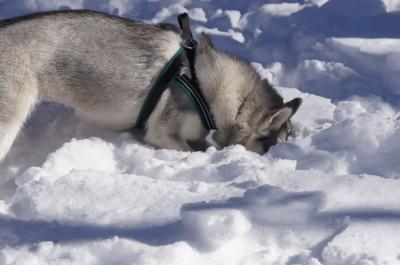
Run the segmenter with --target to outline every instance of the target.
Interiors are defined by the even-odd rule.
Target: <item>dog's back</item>
[[[132,127],[144,96],[149,85],[160,69],[178,50],[181,39],[179,34],[170,28],[166,29],[161,26],[152,25],[89,11],[66,11],[37,14],[6,20],[0,22],[0,161],[8,150],[22,124],[38,100],[50,100],[73,107],[79,116],[97,125],[114,129],[126,129]]]

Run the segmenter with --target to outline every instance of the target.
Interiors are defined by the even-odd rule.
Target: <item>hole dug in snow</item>
[[[242,239],[251,228],[251,224],[243,214],[239,210],[231,209],[211,209],[197,210],[183,209],[181,213],[182,217],[182,221],[184,228],[184,232],[188,242],[200,251],[204,252],[213,251],[229,243],[235,244],[235,241],[241,241],[237,239]]]

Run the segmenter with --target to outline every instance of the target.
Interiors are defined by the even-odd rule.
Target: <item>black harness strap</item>
[[[215,130],[217,129],[209,107],[201,90],[198,83],[195,71],[195,56],[196,42],[193,38],[190,28],[188,15],[185,13],[178,16],[178,21],[182,31],[182,46],[169,62],[164,66],[145,99],[137,119],[135,127],[140,129],[144,129],[147,120],[155,108],[163,93],[167,88],[171,81],[183,90],[194,106],[205,128],[209,130]],[[185,51],[191,74],[191,79],[185,75],[179,75],[182,64],[181,58],[183,50]]]
[[[187,57],[189,64],[192,80],[196,80],[194,81],[197,82],[197,78],[195,74],[195,49],[197,45],[196,41],[193,38],[193,36],[190,27],[189,18],[187,13],[183,13],[178,16],[178,22],[182,32],[182,37],[183,41],[182,46],[184,47]]]
[[[182,46],[184,47],[189,63],[190,70],[191,76],[190,80],[186,75],[178,76],[173,80],[183,89],[189,97],[196,108],[196,110],[203,123],[204,127],[209,130],[216,130],[217,128],[208,104],[199,86],[198,80],[196,75],[195,66],[195,57],[197,42],[193,38],[193,36],[190,27],[189,17],[187,13],[183,13],[178,16],[178,22],[182,32],[182,37],[183,41]]]

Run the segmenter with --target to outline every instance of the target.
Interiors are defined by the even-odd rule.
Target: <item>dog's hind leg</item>
[[[0,69],[0,163],[9,150],[17,135],[31,111],[37,99],[37,83],[36,79],[29,68],[23,61],[18,68],[12,68],[14,72],[5,74],[4,69]]]

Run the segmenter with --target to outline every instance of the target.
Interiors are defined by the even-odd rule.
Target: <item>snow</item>
[[[224,14],[229,18],[230,22],[232,28],[240,28],[240,21],[241,15],[240,11],[236,10],[226,10],[222,13]]]
[[[83,0],[63,0],[57,1],[37,0],[23,0],[24,4],[29,8],[34,10],[41,9],[57,9],[64,6],[67,6],[74,9],[82,9],[83,7]]]
[[[323,5],[329,1],[331,0],[306,0],[305,2],[308,4],[315,5],[319,7],[323,6]]]
[[[160,10],[150,22],[153,23],[160,23],[162,22],[173,15],[178,15],[182,13],[188,12],[188,10],[183,6],[179,4],[173,4],[166,8],[165,7]],[[196,16],[193,18],[195,19],[198,17]]]
[[[332,38],[330,41],[337,45],[341,45],[346,46],[353,49],[359,49],[360,52],[369,54],[374,55],[380,55],[395,54],[400,52],[400,39],[371,39],[349,38]]]
[[[352,224],[330,242],[327,246],[323,253],[324,259],[330,264],[395,264],[399,263],[398,251],[400,247],[400,240],[396,237],[389,241],[386,235],[395,235],[400,233],[400,228],[399,223],[390,221],[383,224],[383,223],[373,220],[368,222],[359,222],[356,224]],[[373,227],[375,229],[371,229],[371,222]]]
[[[400,11],[400,1],[398,0],[382,0],[386,8],[386,11],[389,12],[393,12]]]
[[[400,265],[400,155],[400,66],[399,1],[380,0],[358,1],[314,0],[300,1],[153,1],[110,0],[100,1],[48,1],[44,0],[0,1],[0,18],[53,9],[87,8],[151,22],[175,22],[175,16],[181,12],[190,12],[195,35],[205,32],[211,35],[216,47],[242,56],[288,100],[300,96],[304,102],[293,118],[294,137],[273,147],[263,156],[249,152],[239,145],[217,150],[212,146],[205,152],[180,152],[172,150],[157,150],[143,143],[130,133],[111,132],[92,127],[80,121],[71,110],[55,104],[46,102],[40,105],[25,126],[0,168],[0,265],[67,264],[196,264],[375,265]]]
[[[288,16],[301,10],[304,6],[303,6],[298,3],[280,3],[278,4],[266,4],[261,7],[261,9],[265,14],[275,16]]]
[[[196,28],[195,32],[199,34],[204,33],[217,36],[231,37],[234,40],[240,43],[244,43],[245,39],[245,38],[242,33],[236,31],[232,29],[229,29],[227,32],[218,30],[217,28],[209,28],[201,26],[200,26]]]

